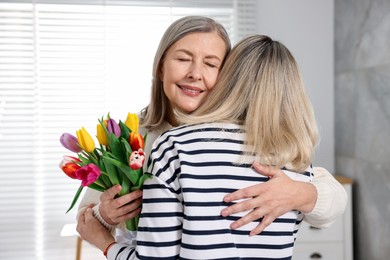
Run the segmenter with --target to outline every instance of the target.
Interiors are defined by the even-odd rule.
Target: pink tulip
[[[80,147],[77,139],[74,135],[67,133],[65,133],[61,135],[60,139],[60,143],[67,149],[73,152],[78,153],[82,151],[81,147]]]
[[[90,163],[90,164],[84,166],[75,172],[76,178],[82,181],[82,184],[80,184],[84,187],[88,186],[93,183],[100,177],[101,173],[99,167],[94,164]]]

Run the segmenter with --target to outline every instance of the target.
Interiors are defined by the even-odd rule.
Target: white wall
[[[276,40],[280,41],[288,47],[299,64],[304,81],[314,107],[320,133],[320,143],[314,161],[314,166],[322,166],[334,173],[334,71],[334,0],[296,0],[292,1],[286,0],[259,0],[257,3],[257,27],[256,32],[260,34],[266,34]]]

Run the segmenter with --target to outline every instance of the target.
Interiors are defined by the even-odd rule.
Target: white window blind
[[[69,179],[57,166],[63,154],[72,154],[60,146],[59,137],[64,132],[73,133],[84,125],[91,134],[95,133],[97,119],[110,112],[112,117],[124,120],[128,112],[137,112],[148,104],[153,57],[162,34],[172,21],[186,15],[206,15],[214,18],[227,28],[233,43],[246,34],[254,33],[254,1],[233,0],[169,1],[91,0],[87,1],[21,0],[17,1],[1,1],[0,6],[0,207],[0,259],[27,259],[52,260],[73,259],[75,254],[75,237],[60,237],[61,228],[66,224],[75,222],[76,208],[69,213],[65,213],[79,185],[77,181]],[[105,259],[98,250],[83,246],[83,259]]]

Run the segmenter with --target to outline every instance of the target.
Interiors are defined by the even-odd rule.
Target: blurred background
[[[386,0],[293,0],[259,0],[143,1],[121,0],[29,0],[11,1],[1,0],[0,6],[0,259],[28,260],[75,259],[76,239],[70,226],[70,233],[61,232],[66,225],[75,223],[76,209],[65,214],[79,185],[77,181],[68,178],[57,166],[63,155],[72,155],[59,144],[59,136],[65,132],[73,133],[83,126],[94,135],[98,118],[110,113],[113,118],[124,120],[128,112],[138,112],[149,102],[149,97],[153,57],[162,34],[172,21],[186,15],[207,15],[222,23],[227,29],[233,44],[243,37],[253,33],[266,34],[283,43],[290,49],[298,62],[306,86],[313,103],[320,130],[321,139],[313,165],[325,167],[334,174],[352,179],[352,218],[344,220],[352,222],[353,260],[384,260],[390,258],[390,223],[390,87],[390,2]],[[105,259],[97,249],[83,242],[82,259]]]

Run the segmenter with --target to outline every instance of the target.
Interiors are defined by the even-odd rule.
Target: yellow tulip
[[[138,133],[139,121],[139,119],[136,113],[128,113],[127,118],[125,122],[126,126],[128,126],[132,132]]]
[[[108,142],[106,133],[102,125],[101,124],[97,124],[97,138],[100,144],[103,145],[108,145]]]
[[[83,126],[82,129],[76,131],[77,138],[80,145],[86,152],[91,153],[93,152],[95,148],[95,144],[94,141],[91,136]]]

